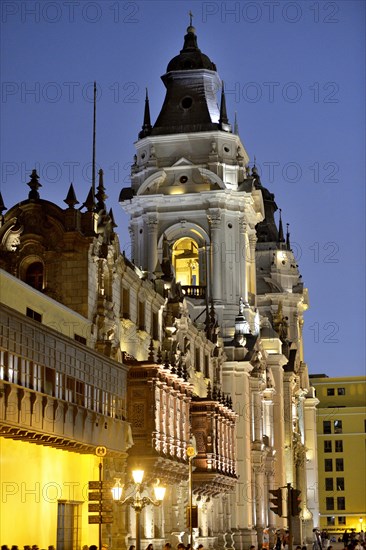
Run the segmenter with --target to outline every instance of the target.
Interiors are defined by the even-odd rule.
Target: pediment
[[[193,166],[194,164],[190,161],[184,157],[182,157],[172,165],[173,167],[184,166]]]

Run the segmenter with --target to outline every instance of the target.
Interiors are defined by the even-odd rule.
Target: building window
[[[333,491],[333,478],[325,478],[325,490],[328,491]]]
[[[0,355],[0,379],[5,380],[12,383],[18,384],[19,370],[20,359],[15,355],[1,350]]]
[[[26,316],[36,321],[41,322],[42,322],[42,315],[39,313],[28,307],[26,309]]]
[[[63,399],[64,391],[64,374],[56,372],[55,375],[55,397],[59,399]]]
[[[330,440],[325,440],[324,443],[324,452],[327,453],[332,452],[332,441]]]
[[[344,516],[338,516],[338,525],[346,525],[346,517]]]
[[[340,420],[335,420],[334,423],[334,433],[342,433],[342,421]]]
[[[28,266],[26,271],[25,278],[25,282],[37,290],[41,291],[43,287],[43,266],[41,262],[35,262]]]
[[[326,510],[334,510],[334,497],[326,497]]]
[[[333,516],[328,516],[327,519],[327,526],[334,526],[335,524],[335,517]]]
[[[331,421],[323,421],[323,433],[326,434],[331,434]]]
[[[157,312],[152,312],[152,338],[155,340],[159,340],[159,317]]]
[[[337,391],[338,395],[340,396],[340,395],[344,396],[346,394],[345,389],[346,388],[340,387],[342,388],[338,388]]]
[[[32,386],[34,390],[41,392],[42,391],[43,373],[43,368],[40,364],[33,363],[33,382]]]
[[[138,316],[138,326],[139,330],[144,331],[145,331],[146,326],[145,323],[145,303],[141,301],[139,301]]]
[[[344,463],[343,458],[337,458],[336,461],[336,471],[344,471]]]
[[[25,359],[21,359],[21,384],[22,386],[30,388],[31,386],[31,365],[30,361]]]
[[[77,405],[84,406],[84,383],[78,380],[77,379],[75,385],[76,401]]]
[[[86,338],[79,335],[75,333],[74,336],[75,341],[76,341],[82,344],[86,345],[87,343],[87,342]]]
[[[75,383],[75,379],[71,377],[67,377],[66,382],[65,395],[65,399],[70,402],[73,402],[74,400]]]
[[[125,319],[130,319],[130,293],[128,288],[123,287],[122,292],[122,317]]]
[[[336,440],[335,443],[335,452],[343,452],[343,440]]]
[[[206,353],[205,358],[205,368],[204,366],[205,372],[205,378],[209,378],[210,374],[209,376],[209,357]]]
[[[341,496],[343,497],[337,497],[337,509],[340,510],[345,510],[345,497]]]
[[[197,372],[199,372],[201,371],[200,358],[200,348],[198,347],[196,347],[195,352],[195,368]]]
[[[333,396],[335,395],[335,391],[334,388],[327,388],[327,396]]]
[[[55,395],[55,370],[51,368],[47,367],[45,367],[45,376],[44,389],[44,393],[53,396]]]
[[[344,478],[342,477],[337,477],[336,480],[336,486],[338,491],[344,491],[345,489],[345,485]]]
[[[333,471],[333,466],[332,459],[325,459],[324,462],[324,470],[327,471]]]

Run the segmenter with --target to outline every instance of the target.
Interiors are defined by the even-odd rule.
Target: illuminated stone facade
[[[16,446],[17,466],[6,481],[20,487],[28,478],[20,466],[21,449],[39,448],[29,454],[34,458],[67,465],[66,472],[52,472],[54,484],[77,483],[74,495],[56,492],[50,502],[32,506],[33,524],[8,523],[23,496],[9,484],[2,531],[7,539],[18,528],[18,539],[4,540],[7,544],[28,545],[30,536],[40,546],[53,545],[66,550],[97,540],[97,526],[89,525],[85,483],[98,477],[97,446],[107,447],[103,471],[105,481],[119,477],[128,487],[131,469],[137,465],[145,469],[147,483],[158,479],[169,488],[162,508],[145,507],[142,516],[142,545],[152,542],[157,550],[166,542],[188,541],[186,510],[188,503],[188,446],[194,446],[193,502],[198,508],[198,528],[194,529],[194,541],[208,548],[246,548],[251,544],[262,545],[264,529],[269,525],[272,544],[274,529],[287,525],[270,511],[269,490],[290,483],[302,492],[302,517],[293,521],[295,543],[310,538],[317,507],[315,413],[317,401],[310,386],[302,348],[302,325],[308,299],[288,240],[274,222],[275,199],[262,185],[237,132],[228,122],[224,93],[218,108],[215,91],[222,85],[214,64],[198,48],[195,30],[189,26],[181,53],[171,60],[163,79],[168,95],[155,124],[151,126],[148,98],[132,171],[132,186],[121,191],[120,204],[130,214],[131,260],[120,253],[112,209],[108,211],[102,172],[80,209],[73,186],[68,189],[65,210],[40,197],[37,172],[31,173],[29,198],[6,211],[0,226],[1,308],[1,429],[4,461]],[[114,507],[114,522],[103,526],[103,542],[124,549],[134,542],[135,517],[131,508]],[[49,468],[37,468],[30,462],[30,478],[45,487],[49,481]],[[50,519],[48,532],[39,532],[39,514]],[[65,543],[66,524],[71,534]]]

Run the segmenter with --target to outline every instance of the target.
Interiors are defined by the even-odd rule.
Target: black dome
[[[167,73],[171,71],[185,70],[204,69],[216,71],[216,65],[210,60],[208,56],[202,53],[197,44],[197,38],[195,33],[195,29],[192,25],[187,28],[187,33],[184,38],[184,45],[179,55],[175,56],[169,63],[167,67]]]

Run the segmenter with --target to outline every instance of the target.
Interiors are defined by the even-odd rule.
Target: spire
[[[0,228],[3,225],[4,221],[4,215],[1,213],[6,210],[6,207],[3,200],[1,192],[0,193]]]
[[[115,222],[114,216],[112,208],[111,207],[109,211],[109,215],[111,222],[111,224],[113,228],[117,227],[117,224]]]
[[[286,245],[288,250],[291,250],[290,240],[289,223],[286,223]]]
[[[150,115],[149,100],[148,93],[148,89],[146,88],[145,106],[144,111],[144,117],[143,122],[142,129],[139,133],[138,138],[141,139],[145,137],[150,134],[152,128]]]
[[[1,216],[2,212],[6,210],[7,209],[4,203],[3,198],[1,192],[0,193],[0,214]]]
[[[224,82],[222,82],[221,98],[220,111],[219,125],[221,130],[227,131],[231,130],[230,126],[228,122],[225,93],[224,88]]]
[[[37,189],[43,186],[39,183],[39,177],[37,173],[36,169],[33,169],[30,177],[31,179],[28,185],[31,189],[29,193],[28,198],[31,200],[37,200],[41,197],[40,196]]]
[[[96,167],[96,83],[94,80],[94,88],[93,109],[93,141],[92,162],[92,187],[93,199],[95,195]]]
[[[278,232],[279,236],[279,242],[285,242],[283,229],[282,218],[282,209],[279,209],[279,228]]]
[[[235,110],[234,126],[234,133],[235,135],[239,135],[239,131],[237,119],[237,113]]]
[[[106,193],[105,195],[105,190],[103,178],[103,171],[101,168],[98,173],[99,174],[99,178],[98,191],[95,196],[97,200],[96,209],[97,211],[104,210],[106,209],[105,202],[104,202],[107,197]]]
[[[94,210],[95,204],[93,189],[92,187],[91,187],[87,196],[86,200],[83,204],[81,208],[84,207],[86,207],[88,212],[90,212]]]
[[[71,182],[69,189],[66,199],[63,201],[70,207],[68,208],[73,209],[76,204],[79,204],[79,201],[77,200],[73,186],[73,185]]]

